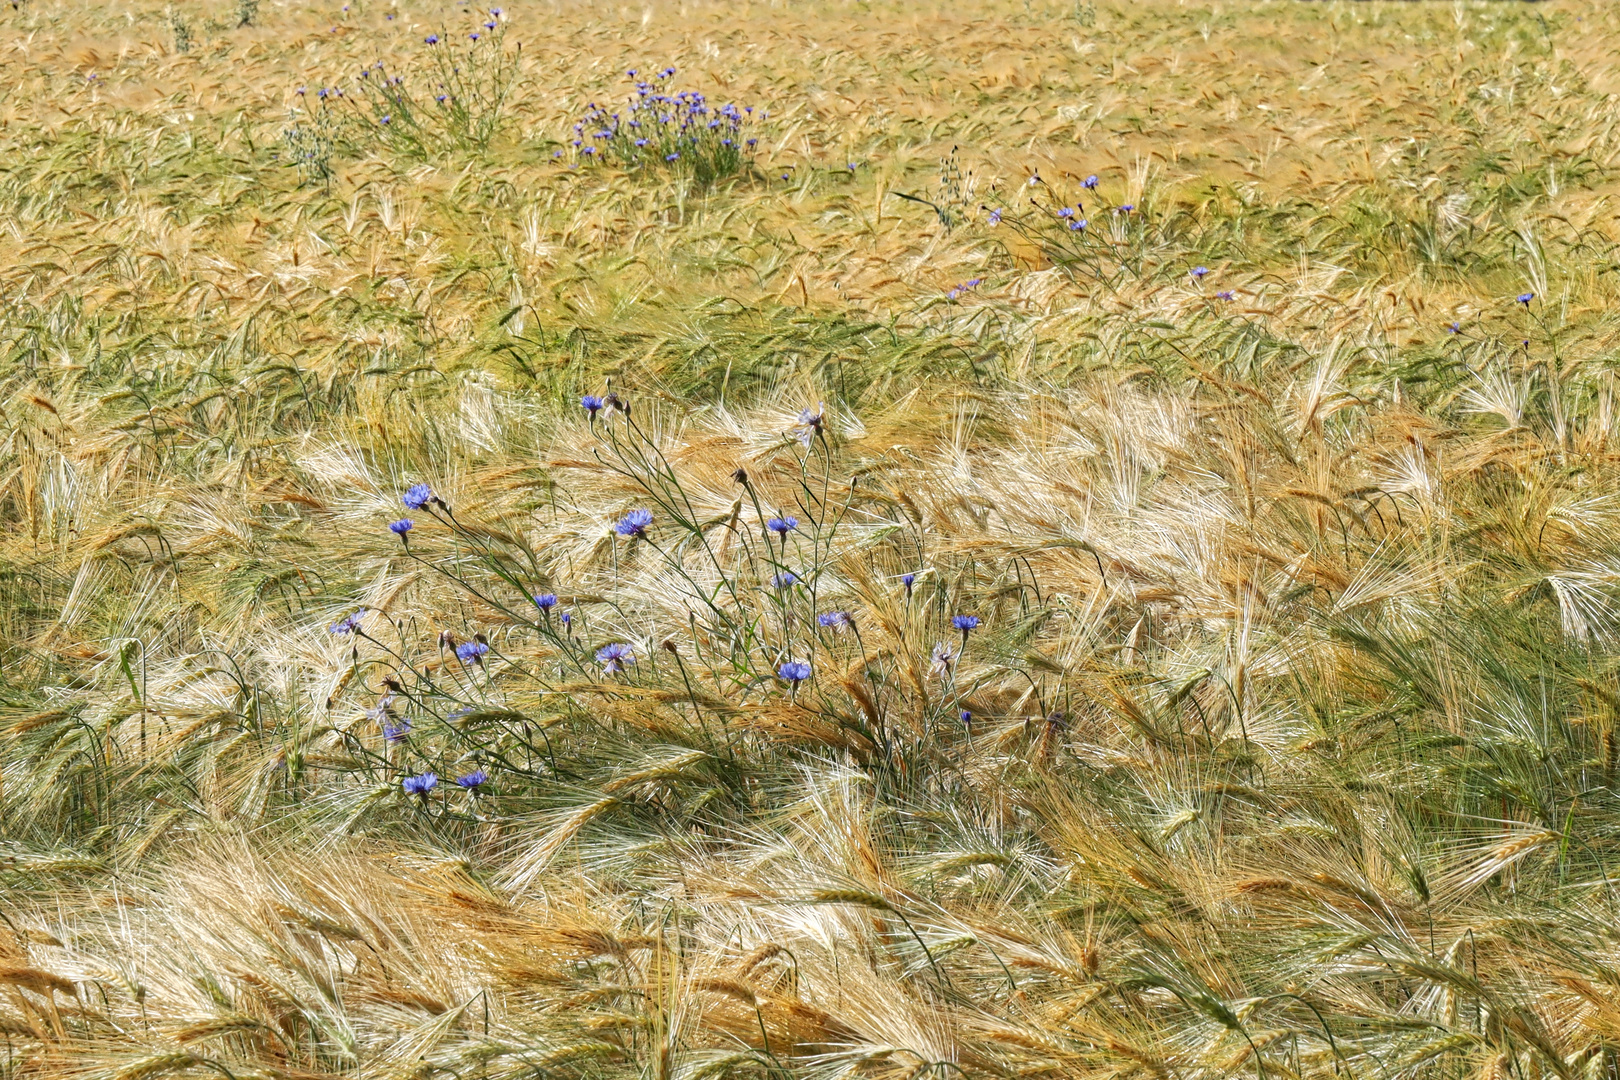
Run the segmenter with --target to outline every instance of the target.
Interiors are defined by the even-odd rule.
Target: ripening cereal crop
[[[1620,1075],[1620,280],[1620,10],[1590,1],[988,0],[981,4],[364,0],[16,0],[5,23],[0,145],[0,1080],[608,1080],[1126,1080],[1611,1080]]]

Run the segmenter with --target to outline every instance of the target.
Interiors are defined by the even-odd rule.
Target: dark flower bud
[[[734,481],[740,484],[747,485],[749,481],[749,476],[744,468],[739,467],[731,474]]]
[[[678,655],[678,648],[676,642],[672,639],[666,639],[661,646],[664,650],[672,654]]]

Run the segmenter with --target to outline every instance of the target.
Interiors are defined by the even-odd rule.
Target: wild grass
[[[3,15],[10,43],[0,131],[0,1076],[14,1078],[605,1077],[1610,1077],[1620,1071],[1620,568],[1616,385],[1616,13],[1572,2],[894,5],[503,5],[490,60],[453,114],[325,113],[313,93],[390,73],[427,109],[446,36],[494,17],[465,5],[25,3]],[[575,159],[573,124],[640,72],[669,68],[710,104],[754,105],[756,148],[716,174]]]

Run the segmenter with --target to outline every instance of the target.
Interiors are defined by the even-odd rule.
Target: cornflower
[[[431,772],[426,772],[416,776],[405,777],[402,781],[402,788],[406,794],[413,794],[419,796],[425,803],[428,793],[437,785],[437,775]]]
[[[798,437],[802,444],[808,448],[816,435],[821,433],[824,428],[824,406],[819,403],[815,409],[806,408],[801,411],[795,428],[799,432]]]
[[[632,538],[645,536],[647,528],[652,524],[653,516],[649,510],[643,509],[635,509],[628,512],[615,526],[615,530],[619,535]]]
[[[362,608],[348,615],[334,623],[329,629],[332,634],[341,636],[356,633],[361,629],[361,622],[366,610]]]

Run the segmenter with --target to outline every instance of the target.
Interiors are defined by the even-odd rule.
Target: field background
[[[410,151],[353,122],[301,169],[286,133],[315,121],[315,96],[378,60],[415,86],[431,83],[431,32],[460,43],[489,9],[429,4],[17,2],[0,16],[0,1076],[300,1078],[847,1077],[1611,1077],[1620,1073],[1620,456],[1619,7],[1600,3],[1115,2],[509,4],[495,22],[516,75],[489,143]],[[578,159],[573,123],[667,64],[673,86],[756,108],[754,167],[716,184]],[[386,528],[413,482],[437,493],[404,544]],[[637,653],[629,672],[605,675],[591,653],[619,641]],[[633,409],[589,420],[579,397],[613,391]],[[613,532],[628,509],[657,505],[647,538]],[[814,663],[802,686],[771,675],[788,658]],[[400,782],[432,769],[440,785],[418,800]],[[450,782],[476,765],[491,777],[476,795]],[[778,543],[765,519],[802,518]],[[329,629],[362,608],[360,636]]]

